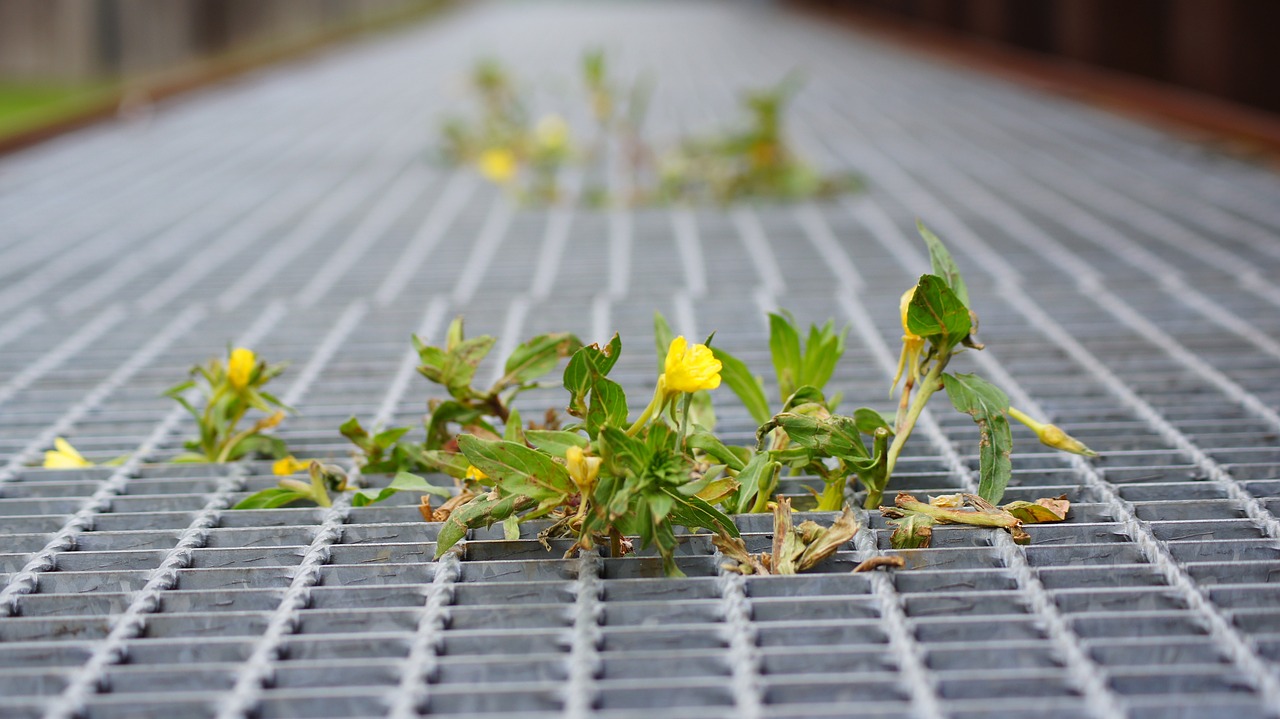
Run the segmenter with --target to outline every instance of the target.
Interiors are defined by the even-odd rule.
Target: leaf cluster
[[[283,439],[265,433],[276,426],[291,409],[263,387],[286,369],[287,363],[268,364],[254,357],[254,363],[244,386],[236,386],[228,372],[228,362],[216,357],[191,368],[188,379],[167,389],[163,394],[177,402],[194,418],[199,436],[184,443],[186,451],[171,460],[177,463],[226,463],[253,456],[279,458],[289,454]],[[264,414],[247,428],[240,427],[252,410]]]

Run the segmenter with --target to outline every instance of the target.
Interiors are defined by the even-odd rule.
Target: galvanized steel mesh
[[[0,717],[315,717],[459,715],[739,717],[859,716],[1252,717],[1280,710],[1279,508],[1280,498],[1280,181],[1275,175],[1059,98],[1039,95],[761,6],[700,4],[481,4],[410,31],[251,76],[124,122],[104,124],[0,161],[0,607]],[[851,322],[850,348],[832,383],[856,400],[882,402],[896,359],[898,294],[928,263],[912,227],[920,216],[948,241],[967,276],[989,348],[962,361],[1006,388],[1017,405],[1054,419],[1104,454],[1096,461],[1043,452],[1028,433],[1017,434],[1013,500],[1067,494],[1074,503],[1067,523],[1030,527],[1032,545],[1018,548],[1003,533],[939,528],[934,549],[908,552],[906,570],[853,576],[850,567],[889,546],[878,515],[817,574],[785,579],[724,576],[707,536],[688,536],[679,553],[687,579],[665,579],[653,557],[561,559],[532,540],[476,531],[458,557],[432,563],[436,526],[422,522],[410,496],[367,508],[228,511],[243,495],[274,484],[268,465],[167,466],[193,425],[160,391],[232,341],[295,364],[282,380],[284,398],[302,411],[281,432],[302,456],[345,457],[336,426],[352,413],[368,423],[417,425],[431,389],[415,372],[409,333],[437,339],[452,314],[510,344],[541,331],[570,330],[594,341],[620,330],[626,347],[617,375],[641,398],[653,376],[651,312],[661,309],[685,335],[708,334],[762,371],[767,365],[764,311],[785,306],[804,320]],[[736,89],[770,83],[794,66],[806,70],[792,129],[809,157],[828,169],[857,168],[871,189],[833,204],[621,211],[516,209],[493,187],[425,162],[437,116],[458,106],[464,69],[481,54],[507,59],[551,109],[570,105],[580,51],[609,46],[621,76],[649,70],[657,80],[653,137],[706,129],[733,116]],[[938,405],[925,419],[894,484],[924,494],[974,487],[976,439],[969,419]],[[96,460],[130,454],[124,466],[57,472],[33,467],[58,435]],[[715,397],[722,427],[744,442],[754,427],[724,391]],[[768,544],[768,517],[739,519],[751,547]],[[561,401],[552,391],[524,398],[530,410]]]

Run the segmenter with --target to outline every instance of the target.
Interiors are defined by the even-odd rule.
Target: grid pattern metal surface
[[[0,162],[0,608],[0,717],[325,717],[442,715],[738,717],[864,716],[1255,717],[1280,710],[1280,310],[1280,177],[1087,108],[924,60],[861,37],[751,4],[480,4],[410,31],[251,76],[130,120],[90,128]],[[620,330],[626,350],[616,374],[639,397],[653,377],[651,313],[661,309],[686,336],[710,333],[761,372],[767,365],[765,311],[785,306],[803,320],[850,322],[849,350],[832,383],[852,398],[881,402],[896,363],[898,295],[928,263],[912,229],[921,216],[949,243],[967,276],[989,350],[959,359],[999,383],[1020,407],[1050,417],[1103,453],[1096,461],[1042,452],[1028,432],[1017,434],[1011,499],[1067,494],[1074,503],[1067,523],[1029,527],[1032,545],[1018,548],[1004,533],[938,528],[933,549],[907,552],[904,570],[851,575],[854,564],[889,547],[882,519],[864,515],[857,538],[811,576],[746,578],[725,574],[706,535],[686,537],[678,559],[688,579],[665,579],[654,557],[564,559],[534,541],[476,531],[457,554],[432,563],[435,531],[405,496],[380,506],[229,511],[242,496],[275,483],[268,465],[169,466],[193,425],[160,391],[232,341],[294,364],[281,381],[284,400],[302,411],[281,432],[302,456],[345,457],[336,428],[350,414],[376,424],[418,424],[430,389],[416,374],[409,333],[437,339],[454,313],[508,344],[542,331],[569,330],[596,341]],[[809,157],[829,169],[857,168],[871,189],[833,204],[621,211],[519,209],[475,178],[428,165],[435,117],[458,104],[460,79],[475,56],[491,52],[536,79],[538,104],[567,107],[579,52],[595,45],[613,48],[619,76],[649,70],[658,81],[652,135],[704,130],[733,116],[736,89],[770,83],[795,66],[806,70],[792,129]],[[976,442],[969,418],[935,405],[894,482],[924,495],[975,487]],[[123,466],[64,471],[34,468],[56,436],[69,436],[92,460],[130,454]],[[755,428],[724,391],[715,398],[722,426],[745,442]],[[768,545],[767,517],[738,520],[752,548]],[[541,409],[559,397],[530,393],[523,402]],[[804,495],[804,480],[786,479],[784,491]]]

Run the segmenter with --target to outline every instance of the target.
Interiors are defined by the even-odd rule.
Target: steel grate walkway
[[[943,66],[787,14],[736,4],[490,4],[469,7],[431,25],[251,77],[159,109],[152,117],[85,130],[0,162],[0,607],[0,717],[319,717],[459,715],[734,717],[870,716],[1255,717],[1280,711],[1280,177],[1087,108]],[[652,379],[651,312],[661,310],[684,335],[715,337],[759,371],[767,365],[764,311],[786,306],[804,320],[851,322],[850,348],[832,383],[852,398],[881,402],[897,361],[897,296],[929,264],[911,229],[921,216],[948,241],[968,279],[989,350],[958,359],[1004,386],[1018,406],[1049,416],[1104,454],[1097,461],[1041,452],[1028,432],[1017,434],[1011,500],[1068,494],[1074,503],[1067,523],[1029,527],[1033,544],[1018,548],[1003,534],[938,528],[933,549],[909,552],[907,570],[853,576],[848,569],[889,544],[878,516],[818,574],[779,579],[725,576],[706,536],[687,537],[679,560],[689,579],[665,580],[654,557],[562,560],[530,538],[504,542],[499,528],[472,536],[462,558],[432,563],[434,531],[406,496],[375,507],[228,511],[243,495],[275,484],[265,462],[216,467],[164,465],[194,428],[159,392],[232,340],[294,363],[279,388],[301,411],[281,432],[301,456],[343,457],[342,420],[418,425],[430,389],[416,374],[408,334],[438,338],[454,313],[506,343],[556,329],[598,340],[620,330],[626,349],[616,374],[639,397]],[[623,76],[650,70],[659,82],[652,122],[659,140],[733,117],[735,89],[772,82],[794,66],[808,71],[792,129],[811,159],[833,170],[852,166],[869,178],[871,192],[826,205],[620,211],[520,210],[466,173],[446,173],[424,163],[438,115],[458,104],[462,73],[478,54],[495,51],[538,84],[540,106],[567,106],[580,52],[608,45]],[[973,424],[941,403],[925,418],[894,483],[927,495],[976,486]],[[130,452],[124,466],[60,472],[31,467],[60,435],[98,461]],[[717,398],[721,427],[745,443],[755,427],[724,391]],[[768,544],[768,517],[740,518],[749,547]],[[562,399],[552,392],[523,398],[535,411]]]

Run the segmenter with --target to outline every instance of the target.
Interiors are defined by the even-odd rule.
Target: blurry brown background
[[[1275,36],[1280,29],[1280,0],[820,0],[814,4],[835,10],[845,10],[906,19],[920,26],[981,39],[1068,60],[1162,81],[1273,112],[1280,112],[1280,43]]]

